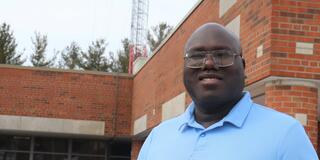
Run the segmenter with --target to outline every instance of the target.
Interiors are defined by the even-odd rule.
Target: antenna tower
[[[130,44],[129,63],[129,73],[132,74],[133,70],[133,62],[139,57],[147,57],[147,36],[148,28],[147,30],[148,24],[148,16],[149,4],[149,0],[132,0],[132,9],[131,30]]]

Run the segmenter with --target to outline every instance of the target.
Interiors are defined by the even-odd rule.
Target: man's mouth
[[[214,86],[222,80],[222,76],[221,76],[217,74],[211,74],[205,73],[207,74],[200,74],[198,78],[199,78],[200,84],[207,86],[212,86],[212,85]]]
[[[200,81],[205,80],[214,80],[214,79],[218,80],[222,80],[222,76],[215,74],[201,74],[200,76],[199,74],[199,79]]]

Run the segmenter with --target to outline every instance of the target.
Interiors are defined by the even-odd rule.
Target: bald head
[[[223,26],[217,23],[206,23],[194,31],[188,40],[185,46],[185,52],[187,52],[193,50],[208,50],[225,49],[229,49],[241,55],[242,54],[240,41],[238,37],[233,33],[227,29]]]

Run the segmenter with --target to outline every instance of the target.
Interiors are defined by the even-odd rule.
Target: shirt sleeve
[[[305,131],[302,125],[298,122],[296,122],[287,132],[285,136],[284,135],[283,140],[280,146],[279,153],[279,160],[319,160],[316,152]]]
[[[151,131],[151,132],[148,136],[140,150],[138,157],[138,159],[136,160],[147,160],[147,156],[150,148],[153,136],[153,131]]]

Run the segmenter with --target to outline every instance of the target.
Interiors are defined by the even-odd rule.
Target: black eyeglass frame
[[[194,69],[203,68],[208,57],[207,55],[211,55],[212,61],[213,59],[214,65],[215,65],[220,68],[223,68],[231,66],[234,64],[235,58],[237,56],[241,56],[239,57],[243,58],[242,55],[238,54],[239,53],[229,50],[211,50],[207,51],[195,51],[199,53],[205,53],[203,54],[196,54],[197,56],[202,55],[203,55],[202,60],[202,64],[198,66],[191,66],[187,64],[186,63],[186,67]],[[231,56],[232,56],[232,62],[229,64],[223,65],[219,65],[221,64],[216,63],[216,58],[212,55],[219,52],[224,52]],[[189,53],[190,52],[186,52],[184,58],[186,61],[191,58],[192,58]]]

